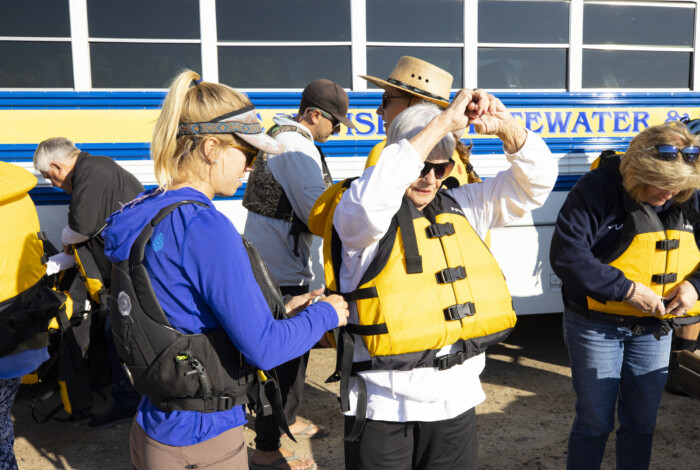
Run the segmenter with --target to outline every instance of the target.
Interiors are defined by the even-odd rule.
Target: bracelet
[[[633,282],[632,288],[631,290],[624,299],[625,302],[630,301],[634,296],[636,292],[637,285],[636,282]]]

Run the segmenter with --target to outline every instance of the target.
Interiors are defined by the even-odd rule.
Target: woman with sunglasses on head
[[[506,337],[515,322],[511,299],[497,263],[482,240],[489,229],[505,225],[544,203],[556,180],[557,164],[543,140],[518,124],[498,99],[482,91],[461,90],[446,110],[431,104],[415,104],[398,115],[388,130],[387,145],[376,165],[366,169],[342,194],[333,214],[326,217],[324,246],[326,253],[326,284],[342,292],[350,302],[351,314],[339,347],[344,353],[340,362],[341,408],[346,414],[346,469],[478,469],[475,406],[485,399],[479,376],[485,365],[484,349]],[[471,123],[478,133],[499,137],[511,168],[480,184],[470,184],[447,190],[438,189],[454,166],[455,137]],[[317,230],[316,221],[310,218],[310,226]],[[339,276],[328,283],[332,272]]]
[[[683,124],[673,123],[649,127],[634,138],[623,155],[604,151],[597,169],[584,175],[572,189],[558,216],[550,253],[551,266],[561,279],[565,310],[563,318],[564,338],[570,354],[573,386],[577,396],[576,413],[568,444],[567,469],[600,469],[609,433],[614,429],[616,404],[619,424],[616,436],[616,469],[644,469],[649,467],[657,412],[666,380],[671,340],[670,329],[699,321],[700,257],[697,242],[700,238],[699,192],[700,176],[698,137],[689,132]]]
[[[245,96],[224,85],[203,82],[196,72],[185,70],[173,80],[154,130],[151,150],[159,187],[145,192],[111,216],[104,232],[106,254],[114,264],[115,282],[112,327],[120,356],[128,365],[136,349],[157,357],[144,379],[138,369],[129,367],[137,386],[144,395],[131,431],[131,460],[138,470],[185,468],[248,469],[247,455],[242,432],[246,421],[243,406],[233,406],[256,368],[267,370],[306,352],[329,330],[345,323],[347,305],[339,296],[330,296],[311,306],[309,296],[294,299],[295,317],[275,321],[265,297],[276,294],[272,288],[256,281],[256,271],[265,268],[248,255],[245,243],[229,219],[215,209],[212,199],[216,196],[232,197],[251,168],[258,150],[275,154],[284,148],[263,132],[252,105]],[[160,335],[165,328],[148,321],[147,316],[156,320],[161,315],[175,341],[190,341],[173,349]],[[162,352],[148,353],[150,347],[159,342],[168,346]],[[187,386],[193,387],[183,394],[174,391]]]

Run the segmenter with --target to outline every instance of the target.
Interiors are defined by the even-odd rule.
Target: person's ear
[[[309,117],[309,122],[314,125],[316,125],[320,122],[321,115],[320,111],[314,109],[307,112],[307,116]]]
[[[56,161],[52,161],[50,164],[50,168],[57,171],[59,174],[63,171],[63,167],[60,163]]]
[[[211,137],[204,140],[202,144],[202,151],[204,155],[209,162],[213,164],[213,162],[216,158],[215,151],[219,143],[217,139]]]

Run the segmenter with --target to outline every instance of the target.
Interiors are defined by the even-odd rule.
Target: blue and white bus
[[[504,271],[519,314],[561,312],[560,283],[548,264],[549,245],[557,213],[569,190],[602,149],[624,150],[632,136],[651,125],[700,115],[700,71],[695,56],[700,29],[698,1],[498,0],[258,0],[251,2],[224,0],[26,0],[4,4],[0,22],[0,158],[32,170],[32,156],[38,142],[53,136],[65,136],[89,153],[110,156],[149,186],[156,185],[148,150],[150,137],[168,81],[183,66],[200,72],[205,80],[223,82],[249,94],[266,126],[275,114],[295,112],[304,85],[321,76],[338,82],[350,93],[350,116],[357,130],[344,129],[323,146],[335,180],[358,175],[372,146],[385,138],[381,118],[375,114],[382,91],[357,76],[365,74],[387,78],[400,56],[409,55],[434,63],[454,75],[453,87],[483,88],[497,95],[524,125],[543,136],[559,162],[560,175],[554,192],[543,207],[517,223],[492,232],[492,249]],[[66,221],[68,196],[53,188],[38,174],[39,184],[32,192],[44,228],[56,245]],[[508,167],[498,140],[469,133],[466,137],[474,142],[473,165],[485,179]],[[242,190],[233,197],[214,200],[241,230],[247,213],[241,207]]]

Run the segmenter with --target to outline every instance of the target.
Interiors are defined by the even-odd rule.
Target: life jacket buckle
[[[232,397],[228,396],[218,396],[220,397],[216,397],[218,401],[217,410],[219,411],[230,410],[234,405],[234,401]]]
[[[680,245],[680,240],[676,239],[668,239],[664,240],[656,241],[656,250],[668,251],[678,249]]]
[[[457,320],[461,319],[467,316],[473,316],[476,312],[474,303],[469,302],[462,304],[457,304],[444,309],[443,311],[445,316],[446,321],[450,321]]]
[[[451,368],[457,365],[464,363],[467,358],[467,354],[464,350],[456,353],[444,356],[437,358],[437,366],[438,370],[446,370]]]
[[[658,274],[652,275],[651,279],[653,283],[660,284],[667,284],[676,282],[677,278],[677,273],[666,273],[662,274]]]
[[[244,369],[239,371],[238,384],[241,385],[245,385],[249,383],[254,382],[253,381],[255,377],[255,371],[248,369],[246,370]]]
[[[446,268],[436,273],[437,282],[440,284],[448,283],[452,283],[467,278],[465,266],[459,266],[452,268]]]
[[[454,225],[449,222],[442,224],[438,223],[432,224],[426,227],[426,233],[428,238],[437,238],[448,235],[451,235],[455,233]]]

